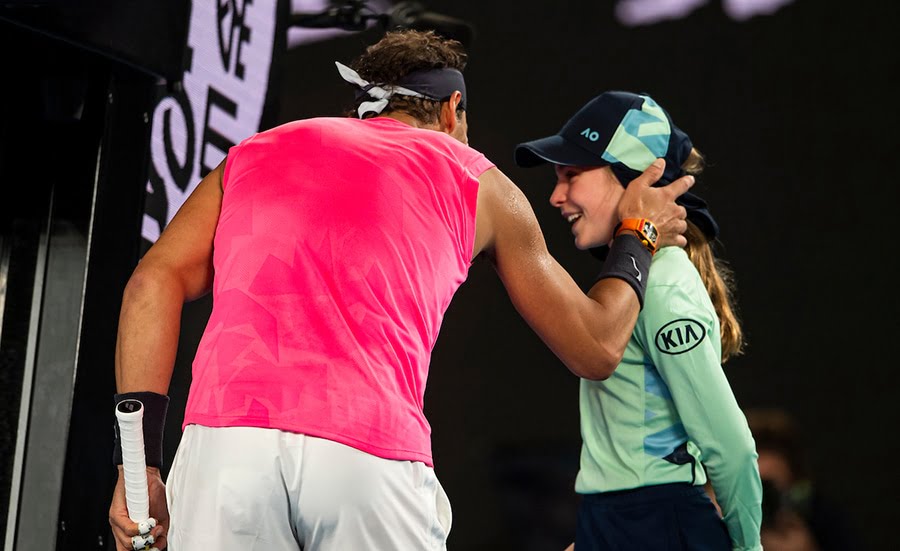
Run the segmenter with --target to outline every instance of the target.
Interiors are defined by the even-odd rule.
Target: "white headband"
[[[366,112],[374,112],[379,115],[388,104],[391,97],[396,94],[422,98],[428,98],[425,95],[403,87],[397,86],[388,86],[383,88],[379,86],[373,85],[360,77],[358,73],[352,69],[338,62],[335,62],[340,74],[345,81],[358,86],[367,94],[376,100],[364,102],[358,107],[358,114],[361,119]]]

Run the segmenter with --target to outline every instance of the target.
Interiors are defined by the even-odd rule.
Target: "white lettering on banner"
[[[267,91],[275,37],[277,0],[203,0],[193,2],[188,39],[189,56],[181,88],[162,98],[154,109],[151,131],[151,169],[147,186],[148,196],[142,227],[142,237],[153,243],[201,179],[223,159],[230,147],[259,130]]]
[[[661,21],[684,18],[700,7],[708,4],[709,0],[619,0],[615,9],[617,19],[626,26],[637,26],[653,24]],[[768,15],[794,1],[792,0],[722,0],[723,9],[728,16],[735,20],[742,21],[758,15]]]

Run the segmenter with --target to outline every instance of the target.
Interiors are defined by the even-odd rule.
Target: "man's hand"
[[[651,220],[659,231],[658,248],[673,245],[683,247],[687,244],[686,239],[683,235],[687,228],[685,208],[675,203],[675,199],[687,191],[694,183],[694,177],[687,175],[663,187],[651,187],[664,174],[665,164],[664,159],[657,159],[642,175],[629,183],[624,194],[617,207],[617,213],[620,221],[626,218],[646,218]]]
[[[145,548],[162,550],[166,548],[166,533],[169,525],[169,521],[165,492],[165,486],[161,479],[159,469],[151,467],[147,468],[150,516],[158,523],[148,532],[139,530],[139,525],[129,519],[126,502],[123,468],[119,465],[119,477],[113,496],[109,512],[109,520],[116,543],[116,551],[134,551],[132,544],[132,536],[143,536],[149,544]],[[153,537],[151,541],[148,535]]]

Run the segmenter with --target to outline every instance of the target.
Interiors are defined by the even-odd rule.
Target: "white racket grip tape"
[[[151,517],[144,521],[138,522],[138,527],[139,535],[145,535],[149,533],[157,524],[157,520]]]
[[[130,519],[134,522],[140,523],[149,520],[149,496],[147,482],[146,462],[143,435],[143,405],[139,400],[127,399],[118,403],[115,410],[118,423],[122,454],[126,502]]]
[[[144,536],[139,535],[137,536],[133,536],[131,540],[132,542],[132,549],[136,551],[141,551],[149,549],[149,547],[155,543],[155,539],[152,535],[148,535]]]

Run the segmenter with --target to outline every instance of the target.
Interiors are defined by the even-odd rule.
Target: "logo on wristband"
[[[638,282],[642,282],[642,274],[639,268],[637,267],[635,258],[633,256],[629,255],[632,261],[635,270],[636,270],[637,274],[636,278]]]
[[[678,319],[668,323],[657,332],[655,339],[655,344],[658,350],[663,353],[673,355],[681,354],[690,351],[701,343],[704,339],[707,332],[704,326],[698,321],[691,319]]]

